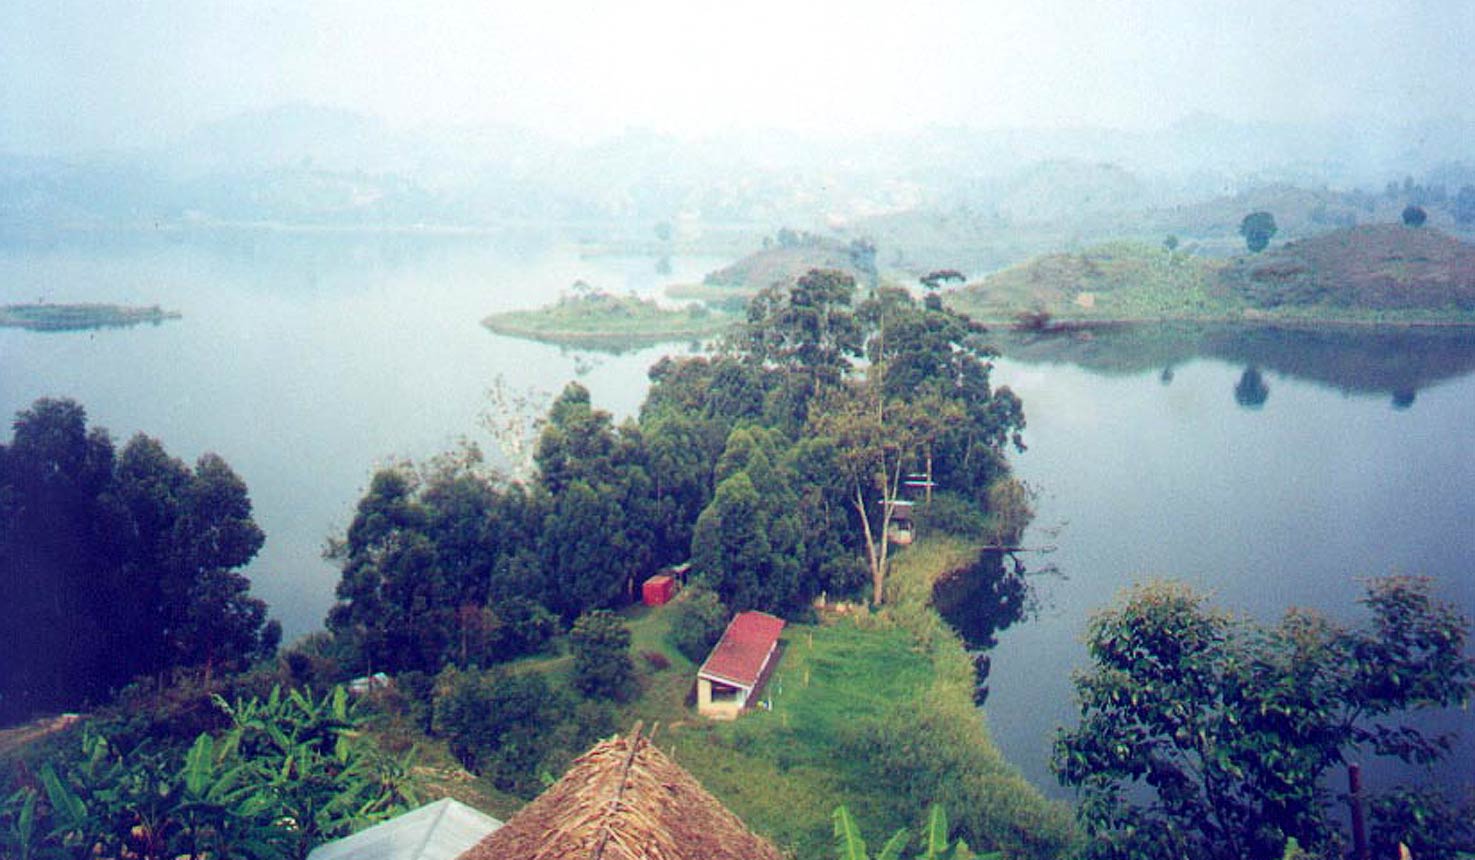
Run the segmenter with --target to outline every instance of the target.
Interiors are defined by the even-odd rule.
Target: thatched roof
[[[781,855],[771,844],[748,831],[744,824],[652,743],[636,725],[630,736],[603,741],[575,761],[564,777],[458,860],[780,860]]]

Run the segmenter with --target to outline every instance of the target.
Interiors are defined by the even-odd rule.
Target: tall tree
[[[71,400],[43,399],[17,415],[11,444],[0,447],[0,625],[26,635],[7,637],[0,647],[0,711],[9,717],[40,708],[76,706],[140,675],[173,667],[245,662],[273,651],[280,634],[239,570],[253,559],[265,539],[253,518],[246,485],[220,456],[204,454],[193,470],[168,455],[159,441],[138,434],[118,453],[105,429],[87,429],[85,409]]]
[[[1273,214],[1263,211],[1257,211],[1246,215],[1243,219],[1239,228],[1239,233],[1245,238],[1248,250],[1253,253],[1257,253],[1265,249],[1278,230]]]

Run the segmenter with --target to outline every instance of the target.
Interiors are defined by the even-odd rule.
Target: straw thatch
[[[628,737],[603,741],[577,760],[564,777],[458,860],[738,860],[780,860],[781,855],[771,844],[749,832],[743,823],[639,732],[638,724]]]

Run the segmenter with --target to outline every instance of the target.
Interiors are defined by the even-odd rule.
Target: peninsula
[[[572,292],[563,294],[555,303],[535,310],[520,310],[497,313],[484,318],[481,323],[495,333],[560,345],[609,349],[634,348],[673,341],[706,339],[721,334],[737,320],[736,316],[697,305],[675,308],[664,308],[655,301],[631,294],[620,296],[594,288],[581,281],[575,284]]]

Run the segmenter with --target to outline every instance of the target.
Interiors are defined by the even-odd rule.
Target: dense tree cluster
[[[820,593],[856,594],[869,582],[872,598],[883,599],[891,505],[907,472],[924,471],[982,513],[988,506],[988,487],[1007,472],[1002,449],[1018,442],[1024,414],[1013,393],[990,386],[991,353],[981,342],[982,329],[930,298],[921,304],[900,288],[878,288],[861,298],[854,279],[843,272],[814,269],[790,286],[765,289],[750,302],[746,325],[711,356],[662,359],[650,369],[651,388],[637,418],[616,425],[609,414],[593,407],[587,390],[573,383],[553,402],[536,444],[534,476],[525,482],[506,481],[464,462],[422,472],[402,466],[376,474],[345,537],[334,549],[344,571],[328,626],[372,669],[436,671],[446,664],[483,667],[541,647],[555,617],[565,626],[586,611],[620,605],[660,567],[692,559],[694,578],[708,586],[727,609],[792,613]]]
[[[39,710],[75,707],[99,699],[136,676],[177,667],[234,665],[274,652],[281,628],[267,620],[265,603],[249,595],[249,581],[238,570],[254,557],[265,539],[253,519],[246,485],[223,459],[207,453],[192,467],[168,455],[158,440],[139,434],[118,451],[104,428],[88,428],[84,407],[68,399],[41,399],[15,417],[12,442],[0,447],[0,629],[10,633],[0,637],[0,719],[14,719]]]

